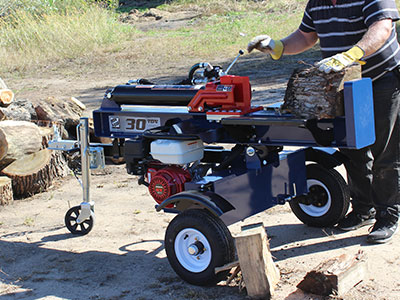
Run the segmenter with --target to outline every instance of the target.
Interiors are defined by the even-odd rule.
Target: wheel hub
[[[212,256],[211,249],[209,242],[206,236],[198,230],[193,228],[185,228],[180,231],[177,235],[175,240],[174,245],[176,256],[180,264],[187,270],[194,273],[199,273],[205,270],[209,265],[211,261]]]
[[[323,207],[327,202],[329,197],[325,189],[321,186],[317,185],[314,185],[309,188],[309,196],[308,194],[309,200],[309,204],[318,207]]]
[[[303,198],[299,204],[300,208],[308,215],[314,217],[320,217],[329,211],[332,201],[331,196],[328,189],[321,181],[314,179],[308,179],[307,182],[308,189],[309,191],[306,197]]]
[[[188,253],[191,255],[195,256],[203,253],[205,249],[204,250],[204,246],[201,242],[197,241],[195,243],[191,244],[188,248]]]

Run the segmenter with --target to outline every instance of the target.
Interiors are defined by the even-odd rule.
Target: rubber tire
[[[298,219],[308,226],[319,227],[329,227],[338,223],[345,215],[349,207],[350,201],[350,193],[347,184],[341,175],[334,169],[328,169],[318,164],[311,164],[306,166],[307,180],[313,179],[321,182],[326,186],[331,196],[331,206],[325,214],[317,217],[307,214],[301,207],[298,199],[292,199],[289,203],[292,210]]]
[[[93,228],[94,220],[92,216],[87,220],[84,221],[80,224],[78,224],[74,221],[78,218],[81,208],[80,206],[74,206],[69,209],[65,215],[65,224],[67,228],[72,234],[79,235],[85,235],[89,233],[92,229]],[[88,226],[86,228],[84,224]],[[77,228],[79,227],[80,229]]]
[[[166,230],[165,239],[165,248],[170,265],[178,275],[183,280],[191,284],[200,286],[213,285],[225,279],[230,271],[225,271],[215,274],[215,267],[222,266],[233,261],[235,257],[235,248],[234,241],[229,230],[221,220],[204,209],[191,209],[183,212],[175,217],[170,223]],[[192,272],[183,267],[176,256],[174,244],[178,233],[187,228],[193,228],[201,232],[207,239],[210,245],[212,253],[211,262],[204,271],[197,273]]]

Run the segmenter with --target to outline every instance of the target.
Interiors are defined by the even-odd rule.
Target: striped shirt
[[[299,29],[305,32],[316,32],[319,38],[322,55],[325,58],[348,50],[361,40],[370,25],[377,21],[384,19],[392,19],[394,22],[400,19],[399,13],[396,6],[395,0],[338,0],[334,7],[331,0],[309,0],[301,23]],[[398,65],[400,65],[400,49],[395,28],[395,24],[393,21],[392,30],[390,36],[382,47],[370,56],[363,58],[367,62],[362,68],[362,77],[370,77],[373,81],[384,75],[387,71],[391,71]]]

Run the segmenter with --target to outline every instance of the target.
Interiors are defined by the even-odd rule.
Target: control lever
[[[244,51],[243,50],[239,50],[239,53],[238,54],[232,62],[224,72],[220,72],[223,73],[220,75],[226,75],[228,74],[230,70],[236,62],[240,56],[244,54]]]

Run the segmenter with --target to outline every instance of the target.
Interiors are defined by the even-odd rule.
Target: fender
[[[306,161],[311,161],[320,164],[326,168],[329,169],[339,166],[347,161],[348,159],[345,155],[338,151],[332,148],[314,148],[310,147],[305,150]]]
[[[216,216],[219,217],[228,211],[229,211],[235,208],[227,201],[218,195],[212,192],[204,192],[204,193],[196,191],[185,191],[180,193],[179,193],[172,196],[163,201],[161,204],[156,207],[156,211],[160,211],[170,204],[175,204],[175,208],[178,212],[182,212],[188,209],[199,208],[206,209]]]

